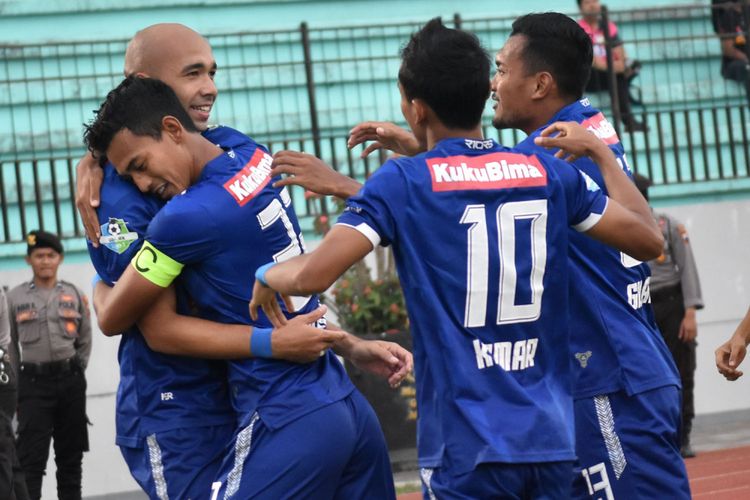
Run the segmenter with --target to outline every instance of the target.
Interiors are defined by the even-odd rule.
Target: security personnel
[[[28,494],[24,478],[17,456],[12,426],[12,421],[16,412],[18,383],[17,384],[18,359],[17,339],[11,336],[5,292],[0,287],[0,498],[12,500],[28,500]]]
[[[12,289],[8,295],[12,334],[17,335],[21,349],[21,367],[19,379],[18,428],[17,450],[31,500],[38,500],[41,495],[42,480],[47,462],[51,437],[54,441],[58,498],[81,500],[82,455],[88,449],[88,439],[86,409],[86,383],[84,372],[91,350],[91,333],[88,300],[74,285],[57,279],[58,268],[63,259],[63,248],[58,236],[42,231],[32,231],[27,238],[27,262],[33,270],[33,279]]]
[[[682,456],[688,458],[696,456],[690,444],[690,435],[694,414],[694,375],[696,367],[696,340],[697,333],[696,310],[704,308],[697,270],[686,228],[674,218],[666,214],[654,212],[654,216],[664,236],[664,247],[661,255],[656,259],[649,262],[652,274],[650,285],[651,300],[656,322],[673,357],[681,377],[682,387],[682,425],[680,435]],[[648,188],[651,184],[650,180],[642,176],[636,175],[636,184],[648,200]]]

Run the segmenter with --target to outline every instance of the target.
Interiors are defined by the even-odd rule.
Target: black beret
[[[63,254],[63,247],[61,241],[55,234],[41,230],[33,230],[27,236],[27,255],[31,254],[33,250],[41,248],[50,248],[60,254]]]

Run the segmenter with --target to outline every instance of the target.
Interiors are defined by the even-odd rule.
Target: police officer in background
[[[21,367],[19,379],[18,426],[17,450],[31,500],[38,500],[41,495],[42,478],[45,473],[51,438],[54,444],[58,498],[62,500],[81,500],[82,457],[84,451],[88,451],[88,438],[86,408],[86,383],[84,372],[91,352],[91,333],[88,300],[74,285],[57,279],[57,271],[63,259],[63,247],[58,237],[45,231],[32,231],[27,238],[27,262],[33,270],[33,279],[12,289],[8,295],[12,334],[17,335],[21,348]]]
[[[12,425],[12,421],[16,412],[18,383],[17,382],[19,356],[17,338],[11,338],[10,326],[5,293],[0,287],[0,499],[17,500],[28,500],[28,494],[23,474],[21,470],[16,451]]]
[[[694,375],[696,367],[696,339],[697,335],[696,310],[704,308],[697,270],[687,232],[683,224],[666,214],[654,212],[654,216],[664,236],[664,249],[658,258],[649,262],[652,274],[650,285],[651,300],[657,325],[674,359],[681,377],[682,387],[682,423],[680,435],[682,456],[688,458],[696,456],[690,444],[690,435],[694,413]],[[648,187],[652,184],[648,178],[636,174],[635,178],[636,184],[643,195],[648,201]]]

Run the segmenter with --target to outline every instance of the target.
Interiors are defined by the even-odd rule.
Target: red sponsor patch
[[[235,175],[224,184],[224,188],[230,193],[240,206],[243,206],[256,196],[269,182],[271,178],[270,176],[272,156],[258,148],[246,165]]]
[[[620,142],[616,132],[612,125],[601,112],[580,123],[589,131],[590,131],[606,144],[611,145],[616,144]]]
[[[527,156],[522,154],[498,152],[479,156],[454,156],[443,158],[431,158],[426,160],[432,179],[432,191],[475,190],[485,190],[543,186],[547,184],[547,172],[536,156]]]

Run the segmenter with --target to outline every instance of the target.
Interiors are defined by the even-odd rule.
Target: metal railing
[[[396,79],[400,48],[424,20],[394,24],[313,29],[304,23],[296,30],[207,34],[219,66],[216,83],[221,92],[214,108],[214,119],[244,131],[273,150],[289,148],[312,152],[346,174],[364,180],[380,163],[381,157],[359,159],[359,152],[346,149],[346,133],[352,125],[369,118],[402,123]],[[727,188],[704,181],[749,180],[748,95],[741,84],[724,80],[720,74],[720,39],[712,28],[710,6],[693,5],[605,13],[616,24],[629,56],[640,60],[644,66],[634,82],[640,102],[633,109],[651,130],[646,133],[624,133],[622,137],[632,165],[662,186],[692,186],[704,183],[711,190]],[[74,163],[83,151],[81,144],[82,123],[88,120],[106,92],[119,83],[126,40],[0,46],[0,204],[3,210],[0,242],[21,242],[26,231],[40,226],[70,238],[83,236],[73,205]],[[457,14],[446,23],[477,33],[491,54],[504,44],[514,18],[465,18]],[[313,207],[299,189],[292,192],[298,214],[308,228]],[[589,97],[621,127],[612,97],[604,92]],[[487,134],[506,144],[514,144],[524,136],[516,131],[493,131],[486,113]],[[748,188],[736,182],[727,189]]]

